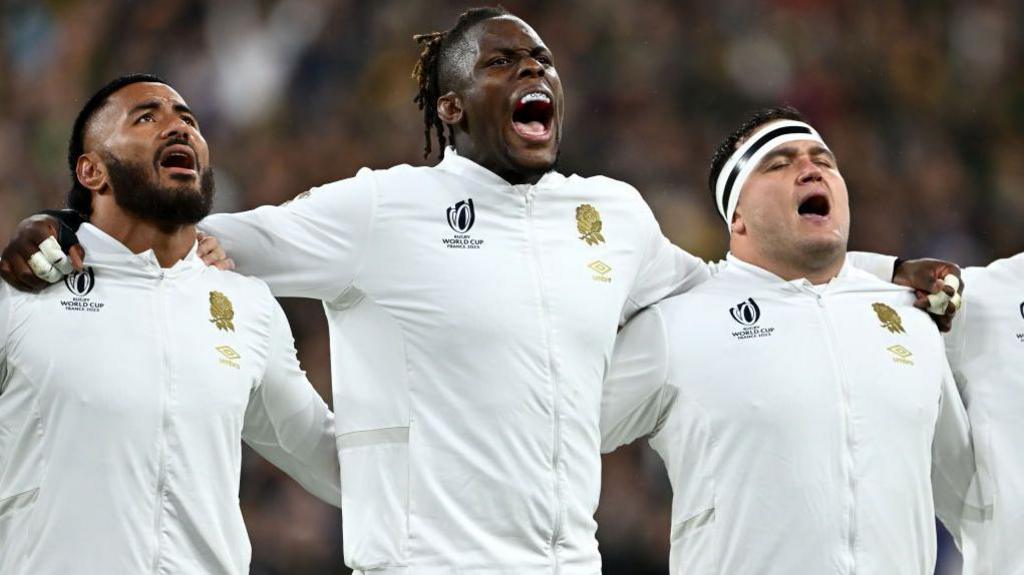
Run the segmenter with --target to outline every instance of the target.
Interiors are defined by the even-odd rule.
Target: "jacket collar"
[[[493,187],[514,188],[527,188],[531,185],[513,185],[500,176],[471,160],[460,156],[453,147],[445,147],[444,156],[437,168],[457,176],[469,179],[479,184]],[[539,188],[547,188],[554,187],[567,179],[561,174],[553,170],[545,174],[535,186]]]
[[[726,255],[728,266],[722,275],[729,276],[731,280],[740,281],[749,286],[764,287],[776,287],[789,291],[814,292],[824,292],[831,291],[850,277],[852,268],[849,257],[845,259],[844,263],[838,274],[826,284],[819,286],[815,286],[806,278],[800,278],[788,281],[772,272],[743,260],[735,256],[731,252]]]
[[[192,272],[200,271],[206,266],[197,255],[198,245],[195,241],[186,256],[169,268],[162,269],[153,249],[136,254],[131,252],[126,246],[97,227],[89,223],[83,223],[76,234],[86,253],[85,264],[131,275],[177,277]]]

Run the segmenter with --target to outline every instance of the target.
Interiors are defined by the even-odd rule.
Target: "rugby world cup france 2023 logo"
[[[760,310],[756,303],[752,298],[748,298],[747,300],[730,309],[730,314],[735,321],[745,326],[753,326],[760,318]]]
[[[460,234],[466,234],[472,227],[475,221],[475,212],[472,198],[459,202],[447,209],[447,221],[452,230]]]
[[[743,327],[740,331],[736,331],[731,334],[736,340],[743,340],[767,337],[772,335],[775,329],[774,327],[757,326],[757,324],[761,317],[761,309],[752,297],[729,309],[730,317]]]
[[[455,236],[442,238],[442,242],[448,249],[479,249],[485,240],[471,237],[469,233],[475,222],[475,208],[472,198],[457,202],[446,209],[446,221],[450,228],[455,232]]]

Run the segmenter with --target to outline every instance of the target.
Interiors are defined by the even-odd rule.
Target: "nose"
[[[823,174],[819,166],[809,159],[805,159],[802,160],[802,164],[798,177],[798,181],[801,183],[809,183],[823,180]]]
[[[179,138],[186,140],[192,139],[192,129],[190,125],[186,123],[184,119],[180,118],[174,118],[166,125],[161,135],[164,139]]]
[[[521,63],[518,76],[520,78],[537,77],[541,77],[545,75],[544,66],[534,58],[527,56],[521,60]]]

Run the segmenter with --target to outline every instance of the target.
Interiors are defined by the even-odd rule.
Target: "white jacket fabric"
[[[514,185],[449,149],[439,166],[362,170],[354,177],[319,187],[283,206],[206,218],[201,227],[220,239],[241,272],[265,279],[276,295],[323,299],[329,324],[339,452],[342,476],[345,562],[354,569],[376,575],[600,573],[594,516],[600,490],[599,413],[601,383],[619,323],[646,305],[702,282],[709,274],[706,264],[669,244],[637,190],[613,179],[546,174],[536,185]]]
[[[670,571],[674,574],[933,574],[935,558],[935,513],[958,534],[965,501],[981,507],[986,503],[978,485],[972,485],[975,468],[967,418],[944,355],[943,342],[930,317],[913,307],[913,293],[846,266],[836,279],[824,286],[813,286],[806,280],[788,281],[730,256],[727,269],[687,295],[671,298],[639,314],[621,332],[602,399],[603,450],[608,451],[644,435],[665,461],[673,489]]]
[[[990,520],[967,521],[965,525],[964,575],[1024,575],[1024,546],[1020,543],[1024,532],[1024,378],[1021,374],[1024,363],[1024,297],[1021,287],[1024,283],[1024,253],[1010,258],[997,261],[986,267],[973,267],[962,270],[966,286],[966,302],[954,321],[953,330],[946,336],[947,352],[952,370],[961,388],[974,433],[980,471],[993,485],[994,504]]]
[[[79,231],[88,269],[35,295],[19,293],[0,284],[0,573],[15,575],[118,574],[248,574],[250,547],[237,500],[243,440],[328,502],[340,505],[339,471],[334,443],[333,417],[300,370],[285,316],[262,282],[206,267],[193,251],[174,266],[162,270],[152,251],[136,254],[88,223]]]

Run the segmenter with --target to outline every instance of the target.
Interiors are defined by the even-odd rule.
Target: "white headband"
[[[816,130],[806,123],[792,120],[770,122],[752,134],[728,159],[719,173],[716,183],[716,202],[720,214],[730,228],[742,188],[749,176],[767,154],[783,143],[799,140],[809,140],[817,142],[827,150],[827,146]]]

